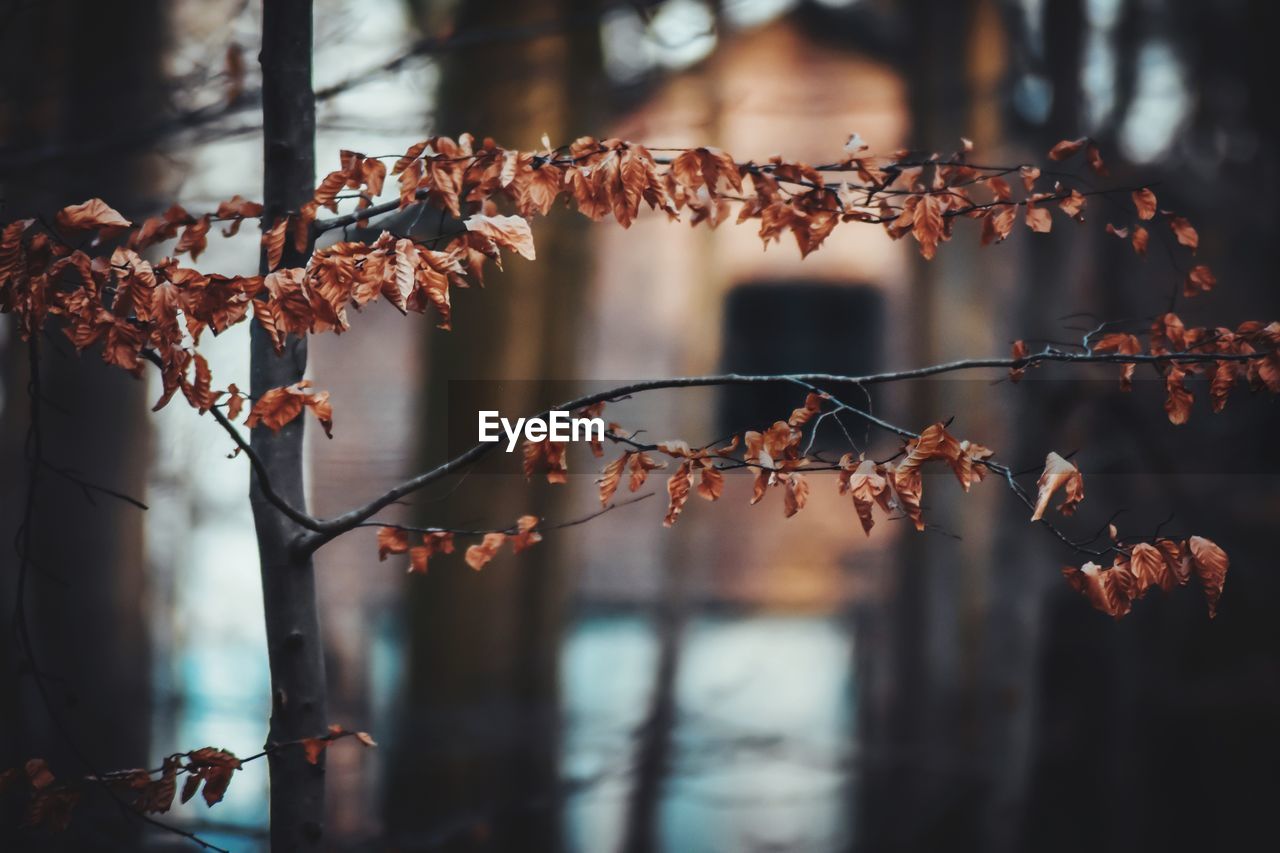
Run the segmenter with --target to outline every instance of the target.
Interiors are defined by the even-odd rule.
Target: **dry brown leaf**
[[[1150,220],[1154,218],[1158,208],[1157,199],[1154,193],[1148,188],[1142,188],[1132,192],[1131,197],[1140,220]]]
[[[506,539],[506,534],[499,532],[491,532],[485,534],[481,543],[469,546],[465,554],[465,560],[472,569],[479,571],[493,559]]]
[[[474,214],[463,222],[468,231],[479,233],[491,239],[500,246],[514,251],[531,261],[537,258],[531,231],[527,221],[521,216],[516,215],[506,216],[490,216],[482,214]]]
[[[1191,536],[1186,543],[1186,547],[1190,554],[1195,572],[1204,587],[1210,618],[1215,617],[1229,566],[1229,560],[1224,550],[1211,540],[1198,536]]]
[[[1083,478],[1077,466],[1054,452],[1050,452],[1046,458],[1044,469],[1038,481],[1038,496],[1031,522],[1041,520],[1054,493],[1060,489],[1064,490],[1064,500],[1057,509],[1065,515],[1073,515],[1075,507],[1084,499]]]

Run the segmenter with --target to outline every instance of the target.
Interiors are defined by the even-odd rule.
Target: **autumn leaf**
[[[226,393],[228,398],[226,402],[228,420],[235,421],[238,419],[247,396],[242,394],[235,383],[229,383]]]
[[[884,499],[888,506],[896,508],[911,520],[917,531],[924,531],[925,527],[922,510],[922,477],[918,468],[893,468],[891,464],[882,467],[889,484]]]
[[[1083,212],[1087,202],[1087,198],[1077,190],[1073,188],[1068,196],[1059,200],[1059,208],[1069,216],[1082,222],[1084,221]]]
[[[81,795],[78,789],[63,787],[45,787],[38,790],[27,805],[22,824],[29,827],[43,827],[53,832],[62,832],[69,824],[73,810]]]
[[[601,477],[596,481],[599,486],[599,495],[602,506],[607,506],[612,499],[620,484],[623,473],[630,460],[632,452],[624,452],[621,456],[606,465],[602,472]]]
[[[1132,574],[1121,566],[1104,569],[1094,562],[1087,562],[1080,568],[1069,566],[1063,568],[1063,575],[1074,589],[1086,596],[1095,608],[1117,619],[1130,612],[1135,593],[1136,583]]]
[[[425,575],[428,564],[432,557],[441,553],[453,553],[453,534],[445,530],[433,530],[433,532],[422,534],[422,544],[408,549],[408,572],[412,575]],[[378,554],[381,555],[381,547]]]
[[[1216,278],[1210,268],[1203,264],[1198,264],[1191,269],[1184,282],[1183,295],[1189,298],[1212,290],[1216,283]]]
[[[669,506],[663,522],[665,527],[672,527],[681,513],[688,498],[690,490],[692,465],[691,460],[685,460],[668,479],[667,488],[669,496]]]
[[[811,392],[806,395],[803,407],[794,409],[788,420],[789,425],[796,427],[800,426],[808,422],[821,412],[822,404],[827,395]]]
[[[160,776],[154,780],[150,780],[142,785],[134,803],[135,807],[144,813],[155,814],[167,813],[171,807],[177,792],[176,780],[179,767],[178,757],[170,756],[164,760]]]
[[[658,462],[644,452],[632,453],[629,465],[630,474],[629,479],[629,490],[634,493],[643,485],[647,478],[649,471],[666,468],[667,462]]]
[[[1122,354],[1131,355],[1140,354],[1142,350],[1141,343],[1135,335],[1124,333],[1107,333],[1092,344],[1092,352],[1108,352],[1112,351]],[[1136,363],[1125,363],[1122,367],[1120,386],[1122,391],[1129,391],[1132,387],[1132,380],[1136,366]]]
[[[482,214],[474,214],[463,222],[468,231],[479,233],[491,239],[500,246],[515,251],[526,259],[533,260],[537,258],[531,232],[527,221],[519,215],[503,216],[489,216]]]
[[[981,482],[990,469],[984,462],[994,455],[994,451],[984,446],[968,440],[962,440],[959,445],[959,453],[954,457],[947,460],[965,492],[969,492],[972,482]]]
[[[793,473],[785,475],[785,488],[784,515],[789,518],[804,508],[807,503],[809,488],[808,482],[802,473]]]
[[[539,517],[532,515],[523,515],[517,521],[517,532],[509,537],[512,545],[513,552],[518,554],[543,540],[542,535],[535,529],[540,521]]]
[[[491,532],[485,534],[481,543],[469,546],[465,554],[465,560],[472,569],[479,571],[493,559],[506,539],[506,534],[499,532]]]
[[[1029,199],[1026,204],[1025,220],[1026,224],[1033,232],[1042,233],[1050,233],[1052,226],[1052,218],[1049,209],[1038,206]]]
[[[912,225],[912,233],[919,244],[921,254],[927,261],[935,257],[938,244],[943,237],[942,204],[938,196],[931,194],[919,196],[919,202],[915,207]]]
[[[50,786],[56,781],[45,760],[40,758],[29,759],[23,766],[30,785],[36,790],[41,790]]]
[[[1186,372],[1175,365],[1171,365],[1165,377],[1167,395],[1164,407],[1170,422],[1175,425],[1183,425],[1188,421],[1193,402],[1193,396],[1187,389],[1184,382]]]
[[[1148,543],[1140,543],[1132,547],[1129,557],[1129,569],[1136,582],[1135,597],[1140,597],[1148,588],[1156,586],[1167,592],[1175,585],[1175,579],[1166,562],[1164,556],[1158,548]]]
[[[558,484],[568,483],[566,456],[566,443],[556,442],[547,439],[540,441],[525,441],[523,447],[523,471],[527,480],[532,478],[536,472],[545,471],[547,483]]]
[[[1041,177],[1041,171],[1038,167],[1031,165],[1022,165],[1019,170],[1019,174],[1022,180],[1025,190],[1029,193],[1033,193],[1036,181]]]
[[[1230,392],[1238,376],[1239,366],[1238,362],[1220,361],[1216,363],[1210,383],[1210,397],[1213,411],[1218,414],[1224,410]]]
[[[202,795],[207,805],[212,806],[222,800],[233,775],[241,766],[241,761],[228,751],[211,747],[205,747],[189,754],[187,768],[189,778],[184,787],[182,799],[184,803],[193,796],[200,781],[204,783]]]
[[[1154,544],[1164,558],[1167,568],[1177,582],[1181,585],[1187,585],[1193,573],[1189,551],[1185,543],[1180,544],[1168,539],[1157,539]]]
[[[850,494],[858,517],[865,534],[869,536],[874,523],[872,511],[875,504],[879,502],[888,487],[888,482],[874,461],[862,459],[854,460],[851,453],[841,459],[841,471],[839,477],[839,489],[841,494]]]
[[[1157,199],[1154,193],[1148,188],[1145,187],[1131,192],[1131,197],[1140,220],[1149,220],[1153,219],[1157,211]]]
[[[1110,174],[1102,158],[1099,147],[1094,142],[1089,142],[1086,149],[1086,160],[1091,170],[1097,175],[1105,177]]]
[[[244,219],[259,217],[264,211],[263,205],[249,200],[237,194],[231,198],[220,203],[215,214],[218,219],[231,221],[222,231],[224,236],[229,237],[236,235]]]
[[[268,272],[275,270],[281,263],[286,236],[288,221],[287,217],[281,217],[273,226],[263,232],[261,244],[266,253]]]
[[[1135,253],[1141,257],[1145,258],[1147,254],[1149,239],[1149,235],[1148,230],[1140,226],[1134,226],[1132,237],[1132,247]]]
[[[1173,232],[1178,243],[1191,249],[1193,254],[1197,251],[1199,242],[1198,232],[1191,224],[1187,218],[1180,216],[1171,216],[1168,220],[1169,227]]]
[[[1084,496],[1083,478],[1077,466],[1054,452],[1050,452],[1046,458],[1044,469],[1038,481],[1038,496],[1031,522],[1041,520],[1054,493],[1060,489],[1064,490],[1064,501],[1057,509],[1065,515],[1071,515]]]
[[[314,737],[302,739],[301,743],[303,747],[305,760],[310,764],[318,765],[320,757],[331,742],[331,738],[327,737]]]
[[[704,499],[710,501],[718,500],[722,496],[724,487],[724,478],[722,472],[713,466],[708,465],[698,467],[698,478],[697,493]]]
[[[1073,140],[1063,140],[1054,145],[1048,152],[1049,159],[1056,161],[1061,161],[1069,158],[1084,148],[1089,142],[1088,137],[1083,137]]]
[[[295,419],[305,409],[311,411],[321,424],[328,438],[332,438],[332,408],[329,402],[329,392],[310,392],[310,380],[303,380],[293,385],[269,390],[260,396],[250,411],[246,424],[251,429],[261,425],[277,432]]]
[[[1215,617],[1229,565],[1229,561],[1225,551],[1212,541],[1199,536],[1191,536],[1186,542],[1196,574],[1204,587],[1210,618]]]
[[[94,198],[80,204],[65,207],[56,214],[55,223],[67,230],[82,230],[99,229],[102,233],[130,227],[131,223],[100,199]]]
[[[379,560],[384,562],[388,555],[406,553],[409,549],[408,531],[399,528],[388,526],[378,528],[377,539]]]
[[[577,418],[601,418],[606,404],[602,401],[582,408],[575,413]],[[601,458],[604,454],[602,439],[593,431],[590,431],[588,443],[592,453],[596,458]],[[617,423],[610,423],[606,432],[615,433],[622,429]]]
[[[187,225],[174,249],[175,254],[188,253],[194,262],[208,245],[207,235],[210,227],[210,216],[206,215],[198,218],[193,222]]]
[[[1006,205],[987,211],[982,220],[981,242],[983,246],[1001,242],[1011,234],[1015,224],[1017,209],[1011,205]]]
[[[514,176],[509,185],[509,192],[514,196],[517,209],[523,216],[546,215],[554,205],[563,190],[564,184],[564,171],[556,165],[539,161],[535,163],[533,154],[520,153],[517,158]]]

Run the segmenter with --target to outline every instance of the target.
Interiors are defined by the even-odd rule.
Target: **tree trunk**
[[[1061,596],[1061,581],[1045,569],[1057,555],[1044,532],[1031,530],[1017,512],[1004,512],[998,519],[990,573],[983,667],[982,751],[988,759],[988,790],[981,847],[995,852],[1028,849],[1027,830],[1039,823],[1026,808],[1031,797],[1038,708],[1037,684],[1043,672],[1053,671],[1044,654],[1055,632],[1046,613],[1046,595],[1056,587]],[[1023,277],[1011,317],[1017,337],[1036,342],[1065,335],[1062,316],[1100,304],[1089,290],[1092,277],[1082,264],[1088,250],[1065,233],[1055,240],[1028,240],[1021,268]],[[1052,86],[1052,108],[1043,126],[1025,128],[1021,142],[1038,157],[1059,139],[1081,135],[1080,84],[1087,21],[1082,0],[1050,0],[1043,8],[1041,26],[1045,35],[1044,71]],[[1066,415],[1079,405],[1079,392],[1065,382],[1024,382],[1015,396],[1010,422],[1018,425],[1005,452],[1012,465],[1035,465],[1048,450],[1047,442],[1066,442],[1067,447],[1087,446],[1092,442],[1082,434],[1067,438],[1070,422]],[[1102,791],[1115,789],[1099,782],[1098,768],[1081,755],[1088,743],[1078,740],[1072,745],[1078,768],[1091,767],[1080,776],[1081,786],[1071,788],[1082,814],[1094,815],[1109,809]],[[1101,837],[1074,835],[1090,821],[1077,821],[1075,808],[1052,815],[1063,823],[1044,823],[1063,833],[1050,836],[1078,849],[1093,849]],[[1082,661],[1087,645],[1071,647]],[[1124,725],[1106,715],[1107,724]]]
[[[99,770],[140,765],[150,746],[152,707],[149,620],[151,586],[143,546],[144,511],[105,495],[89,493],[46,469],[39,475],[25,603],[32,648],[22,648],[9,622],[15,607],[17,555],[11,543],[26,500],[25,434],[30,417],[26,348],[9,316],[0,318],[0,533],[0,611],[5,622],[0,652],[5,671],[0,688],[0,767],[15,766],[36,755],[46,759],[59,776],[92,771],[80,758]],[[23,162],[24,154],[43,153],[103,135],[103,128],[150,122],[168,101],[160,46],[168,41],[167,9],[155,0],[120,5],[76,0],[54,0],[37,4],[7,3],[0,17],[0,204],[5,220],[52,214],[62,206],[100,196],[129,217],[152,205],[168,169],[147,151],[112,157],[81,157]],[[40,340],[41,435],[45,460],[91,482],[144,500],[151,441],[146,384],[103,362],[96,348],[77,357],[62,330],[52,326]],[[85,798],[61,849],[139,848],[141,823],[125,820],[106,797]],[[0,849],[33,849],[42,843],[12,826],[0,831]],[[38,695],[33,668],[41,674],[52,709]]]
[[[890,587],[883,611],[860,614],[854,666],[861,685],[857,737],[864,760],[853,786],[855,850],[972,849],[968,811],[976,787],[955,773],[962,768],[971,716],[964,677],[971,668],[971,637],[965,595],[972,571],[955,556],[955,543],[910,531],[896,547]],[[926,151],[951,151],[971,129],[967,126],[972,95],[967,74],[968,38],[977,13],[977,0],[921,0],[910,5],[913,39],[904,46],[911,122],[910,148]],[[901,354],[910,365],[934,363],[955,345],[953,319],[967,300],[967,265],[942,258],[927,262],[912,251],[906,329],[908,343]],[[959,402],[943,382],[910,384],[901,405],[908,423],[918,430],[941,417]],[[929,522],[942,530],[955,529],[960,511],[950,496],[930,508]]]
[[[255,475],[250,492],[260,555],[272,693],[272,710],[268,746],[320,734],[326,726],[326,683],[312,557],[297,550],[296,541],[301,529],[268,502]],[[311,80],[312,42],[312,0],[273,0],[264,4],[262,49],[264,140],[264,224],[268,225],[309,200],[314,187],[315,108]],[[324,784],[323,763],[308,764],[301,749],[287,748],[270,754],[270,835],[272,851],[319,850],[323,845]],[[305,507],[303,472],[304,419],[298,418],[275,434],[261,426],[253,430],[251,441],[277,491],[294,506]],[[251,330],[251,394],[256,398],[271,388],[293,384],[302,378],[306,367],[306,338],[290,339],[283,354],[277,357],[265,329],[255,323]],[[308,254],[286,246],[282,267],[304,266]]]
[[[570,573],[556,538],[514,559],[504,558],[478,573],[454,563],[412,578],[406,589],[405,689],[395,753],[390,758],[387,816],[393,839],[412,847],[416,840],[474,832],[485,836],[484,850],[559,850],[561,791],[559,772],[559,654]],[[477,408],[523,413],[565,397],[568,386],[554,383],[572,376],[580,310],[561,306],[580,306],[587,279],[586,219],[564,210],[533,223],[538,260],[508,259],[502,272],[490,275],[485,288],[454,293],[454,332],[431,332],[427,347],[421,462],[432,465],[451,454],[449,437],[473,428]],[[456,49],[442,62],[439,98],[431,132],[454,136],[466,131],[513,146],[536,146],[543,131],[560,143],[587,131],[601,65],[595,23],[501,45],[480,43]],[[418,499],[418,519],[433,524],[505,525],[523,513],[562,519],[563,487],[527,486],[519,473],[519,456],[500,455],[498,467],[473,470],[446,501],[425,494]],[[451,12],[450,26],[458,34],[484,32],[497,20],[514,27],[542,25],[551,20],[596,20],[594,0],[560,0],[552,5],[502,0],[485,4],[418,3],[424,33],[432,32],[431,16]],[[421,221],[435,225],[438,213],[430,210]]]

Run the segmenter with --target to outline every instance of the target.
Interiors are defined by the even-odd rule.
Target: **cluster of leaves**
[[[646,209],[713,228],[730,217],[755,223],[766,247],[789,231],[803,256],[819,248],[839,223],[877,224],[896,240],[909,235],[927,260],[951,237],[957,219],[977,219],[982,244],[1004,241],[1020,222],[1033,233],[1052,230],[1053,210],[1080,222],[1093,190],[1065,173],[1053,172],[1051,186],[1036,165],[992,166],[970,163],[971,144],[946,157],[901,151],[874,157],[855,133],[837,161],[813,166],[781,159],[741,162],[719,149],[699,147],[654,152],[628,140],[583,137],[568,145],[521,152],[464,134],[457,139],[435,136],[413,145],[387,169],[384,159],[347,151],[302,207],[262,224],[263,275],[224,276],[181,265],[181,255],[197,261],[216,221],[231,238],[246,220],[264,218],[263,206],[238,196],[199,216],[177,206],[134,225],[98,198],[62,209],[52,221],[14,221],[0,232],[0,311],[18,315],[20,334],[30,337],[54,316],[78,350],[100,345],[105,361],[137,374],[144,358],[158,364],[164,379],[159,409],[179,392],[200,412],[223,406],[229,419],[277,430],[309,410],[329,433],[334,415],[327,395],[302,382],[251,399],[233,384],[217,391],[198,343],[206,330],[216,335],[253,315],[281,352],[290,336],[346,331],[350,315],[382,297],[401,312],[434,310],[443,329],[452,323],[450,288],[483,282],[485,262],[501,263],[501,250],[536,257],[528,219],[564,204],[591,218],[628,226]],[[754,469],[753,505],[773,487],[782,487],[788,517],[805,508],[813,460],[800,447],[803,427],[821,411],[821,395],[811,395],[804,407],[762,431],[747,431],[715,449],[675,441],[647,447],[621,435],[630,447],[601,473],[601,501],[607,505],[626,473],[631,491],[641,488],[649,472],[671,463],[665,524],[674,525],[693,492],[712,502],[723,494],[725,467]],[[1174,314],[1156,321],[1145,342],[1125,332],[1102,335],[1087,354],[1150,355],[1195,354],[1199,359],[1151,361],[1166,382],[1169,419],[1184,423],[1193,401],[1184,380],[1211,369],[1210,396],[1219,411],[1236,379],[1280,392],[1280,324],[1243,323],[1236,329],[1187,329]],[[949,465],[966,490],[991,467],[988,448],[954,439],[937,423],[906,443],[897,457],[880,463],[851,453],[825,468],[839,470],[839,491],[852,497],[861,526],[870,532],[874,507],[904,516],[923,530],[921,465],[934,461]],[[457,228],[426,239],[384,231],[373,241],[340,241],[311,252],[304,266],[282,266],[288,245],[305,254],[319,234],[423,203],[446,213]],[[1108,228],[1145,255],[1149,223],[1163,218],[1178,245],[1195,254],[1199,236],[1187,218],[1161,208],[1149,187],[1130,191],[1137,222]],[[385,528],[379,533],[379,556],[408,553],[411,571],[424,572],[432,555],[454,551],[453,530]],[[509,540],[517,552],[540,540],[539,519],[527,515],[507,530],[473,532],[483,539],[466,550],[466,562],[478,570]],[[525,476],[542,472],[551,483],[567,481],[565,447],[549,440],[524,446]],[[1047,156],[1056,163],[1081,154],[1092,173],[1108,174],[1096,144],[1064,139]],[[1183,287],[1189,297],[1213,288],[1214,274],[1201,263],[1190,271]],[[1050,477],[1067,488],[1066,513],[1083,497],[1080,480],[1059,472]],[[141,253],[171,240],[171,256],[149,262]],[[395,200],[378,202],[390,178],[398,185]],[[1136,364],[1122,362],[1122,386],[1129,387]],[[1020,341],[1013,358],[1028,356]],[[349,199],[355,210],[337,216]]]
[[[1208,379],[1208,393],[1213,412],[1220,413],[1224,409],[1231,391],[1240,382],[1251,390],[1280,394],[1280,322],[1245,321],[1234,328],[1186,327],[1178,315],[1170,312],[1157,316],[1143,340],[1139,335],[1122,332],[1107,333],[1088,343],[1088,353],[1163,357],[1149,363],[1163,382],[1166,393],[1164,408],[1171,424],[1182,425],[1189,420],[1195,397],[1186,385],[1189,378],[1202,376]],[[1121,361],[1120,389],[1131,391],[1137,363]],[[1028,358],[1029,350],[1024,341],[1016,341],[1012,348],[1012,357],[1019,360]],[[1026,367],[1014,367],[1010,372],[1012,381],[1017,382],[1024,376]],[[1198,356],[1196,360],[1163,359],[1172,354]]]
[[[262,205],[235,195],[210,213],[194,214],[176,205],[135,225],[99,198],[65,208],[50,223],[29,219],[11,222],[0,235],[0,312],[17,314],[24,338],[41,329],[50,316],[58,317],[78,351],[99,344],[105,361],[138,374],[143,356],[159,365],[165,381],[157,409],[179,392],[200,412],[222,404],[233,421],[250,402],[247,424],[277,429],[309,410],[330,430],[333,415],[326,396],[298,384],[251,401],[233,383],[218,391],[198,344],[206,329],[216,335],[253,315],[281,350],[290,335],[346,331],[350,313],[382,297],[402,312],[436,310],[442,329],[451,325],[450,288],[483,282],[485,262],[500,263],[502,248],[533,260],[536,251],[526,217],[545,215],[560,202],[595,220],[611,218],[628,227],[644,207],[714,227],[738,207],[737,221],[756,220],[766,246],[789,230],[804,256],[820,247],[838,223],[878,223],[895,239],[911,234],[927,259],[951,236],[958,217],[980,219],[983,243],[1002,241],[1012,232],[1019,210],[1031,231],[1051,229],[1050,203],[1078,220],[1090,194],[1056,181],[1048,191],[1036,189],[1042,173],[1034,166],[993,167],[969,164],[970,144],[949,157],[916,158],[908,151],[873,157],[855,134],[838,160],[815,166],[774,158],[762,163],[737,161],[727,153],[707,146],[671,151],[661,158],[632,141],[584,137],[558,148],[519,152],[464,133],[460,138],[433,137],[411,146],[388,171],[398,183],[398,200],[375,204],[389,176],[383,159],[343,150],[339,168],[325,176],[306,205],[265,225],[261,239],[267,274],[243,276],[201,272],[178,261],[185,254],[193,265],[207,246],[213,223],[224,223],[223,236],[234,237],[245,220],[262,218]],[[303,267],[280,267],[288,241],[302,253],[320,233],[423,202],[454,216],[459,229],[424,240],[385,231],[372,242],[343,241],[317,249]],[[1053,160],[1087,147],[1091,168],[1106,173],[1093,143],[1080,141],[1050,151]],[[1195,249],[1195,231],[1184,219],[1163,211],[1183,244]],[[355,211],[322,223],[317,215],[355,198]],[[141,254],[167,241],[172,255],[153,262]],[[1017,173],[1024,191],[1018,199],[1004,177]],[[1196,292],[1212,285],[1212,274],[1203,269]]]
[[[410,558],[409,574],[426,574],[429,559],[436,554],[450,554],[454,552],[454,530],[422,530],[393,526],[380,526],[377,536],[379,559],[384,560],[390,555],[407,553]],[[482,537],[481,542],[469,546],[465,554],[465,561],[473,569],[479,571],[495,557],[504,543],[510,542],[513,553],[518,554],[543,540],[538,528],[541,519],[533,515],[523,515],[510,529],[499,531],[481,531],[474,534]],[[420,536],[421,544],[413,544],[411,536]]]
[[[724,470],[745,469],[753,474],[752,505],[759,503],[773,486],[784,489],[783,515],[790,518],[807,505],[810,487],[804,470],[837,471],[837,494],[850,497],[863,532],[870,536],[877,506],[887,517],[908,519],[918,532],[926,529],[923,510],[923,469],[930,462],[949,469],[965,492],[993,471],[1023,497],[1008,468],[996,462],[991,448],[952,436],[945,423],[936,423],[904,441],[895,457],[879,462],[848,451],[833,465],[803,449],[806,424],[815,432],[822,416],[839,413],[839,408],[822,411],[832,398],[822,392],[811,392],[786,421],[778,420],[765,430],[735,434],[720,446],[691,447],[687,441],[673,440],[643,445],[613,423],[607,436],[624,447],[622,453],[604,466],[597,481],[601,505],[608,507],[626,479],[628,490],[636,493],[646,482],[651,471],[675,467],[667,479],[668,504],[663,525],[670,527],[677,521],[694,491],[706,501],[716,501],[724,494]],[[1194,536],[1179,545],[1166,538],[1128,548],[1116,542],[1114,568],[1100,571],[1094,562],[1066,574],[1073,586],[1085,592],[1096,606],[1117,617],[1129,612],[1130,604],[1154,584],[1170,590],[1173,578],[1184,585],[1194,571],[1204,582],[1211,617],[1215,615],[1228,564],[1225,553],[1209,540]],[[1031,522],[1043,521],[1055,495],[1062,495],[1056,511],[1070,517],[1084,498],[1084,477],[1076,464],[1052,451],[1046,458],[1032,507]],[[550,483],[567,483],[567,446],[560,442],[525,442],[526,477],[542,472]],[[410,550],[405,534],[392,527],[379,532],[380,556]],[[452,533],[425,533],[421,566],[415,556],[412,571],[425,569],[425,557],[434,551],[433,536],[452,547]],[[1158,572],[1148,559],[1153,546],[1168,557],[1169,572]],[[598,417],[604,405],[596,403],[590,414]],[[1136,580],[1120,578],[1127,572]]]
[[[32,758],[22,766],[0,772],[0,793],[13,792],[26,797],[24,825],[58,831],[66,828],[87,785],[105,785],[115,798],[148,815],[168,813],[176,799],[185,804],[200,793],[209,808],[222,801],[235,773],[246,762],[259,759],[283,747],[301,747],[307,760],[314,765],[325,749],[336,740],[351,736],[367,747],[377,746],[369,734],[331,725],[325,735],[280,744],[242,760],[225,749],[207,747],[167,756],[159,768],[118,770],[96,776],[83,777],[64,783],[57,780],[44,759]],[[184,776],[180,794],[178,787],[179,778]]]
[[[181,792],[181,802],[186,803],[201,791],[207,805],[212,806],[221,801],[236,770],[241,768],[243,762],[230,752],[212,746],[165,757],[161,768],[113,771],[100,777],[87,777],[59,784],[43,759],[33,758],[21,768],[14,768],[0,773],[0,791],[11,788],[27,794],[28,798],[24,823],[29,826],[60,830],[66,827],[87,783],[99,783],[109,787],[115,796],[145,814],[160,814],[168,812],[178,794],[178,776],[186,775]]]
[[[14,791],[28,797],[23,821],[26,826],[47,828],[56,831],[65,829],[80,798],[80,790],[74,787],[59,785],[44,759],[34,758],[27,761],[23,767],[8,769],[0,773],[0,794]]]
[[[1118,619],[1131,611],[1132,603],[1151,589],[1158,587],[1167,593],[1176,585],[1186,585],[1194,574],[1202,583],[1211,619],[1215,615],[1230,562],[1224,550],[1211,540],[1198,536],[1192,536],[1180,542],[1165,538],[1158,538],[1149,543],[1144,542],[1125,547],[1123,543],[1117,543],[1113,566],[1105,567],[1091,561],[1079,568],[1072,566],[1063,567],[1063,574],[1072,587],[1087,597],[1094,607]]]

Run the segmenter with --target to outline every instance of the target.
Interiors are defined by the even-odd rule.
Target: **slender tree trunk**
[[[570,572],[555,537],[549,540],[516,560],[504,559],[479,573],[449,564],[412,579],[406,590],[406,684],[396,751],[390,758],[387,818],[394,840],[412,847],[416,839],[458,833],[457,827],[483,826],[487,850],[559,850],[562,794],[559,770],[559,656]],[[588,277],[586,220],[558,210],[534,225],[538,259],[532,264],[515,257],[487,281],[487,289],[454,293],[454,332],[432,332],[427,345],[421,461],[432,465],[448,455],[450,430],[460,423],[471,429],[477,408],[522,411],[564,398],[553,382],[573,376],[579,312],[562,306],[580,306]],[[560,0],[554,3],[495,0],[489,3],[415,3],[426,34],[447,22],[459,34],[483,32],[498,20],[505,26],[537,26],[553,20],[586,21],[560,31],[499,46],[481,43],[454,50],[443,62],[432,132],[453,136],[465,131],[510,145],[536,146],[542,132],[560,143],[588,131],[601,73],[594,0]],[[524,513],[564,518],[562,487],[526,486],[518,473],[518,457],[502,461],[508,474],[472,471],[446,501],[421,496],[421,519],[435,524],[473,522],[504,524]],[[434,224],[438,213],[427,212],[421,221]]]
[[[660,643],[659,658],[648,712],[635,737],[633,781],[620,849],[625,853],[644,853],[661,849],[659,811],[673,761],[674,739],[678,710],[676,691],[686,616],[685,595],[682,578],[672,577],[684,573],[685,567],[668,564],[667,599],[661,603],[657,629]]]
[[[992,851],[1036,849],[1035,842],[1050,839],[1070,849],[1097,849],[1103,838],[1090,834],[1093,815],[1109,813],[1105,791],[1116,788],[1101,783],[1100,766],[1086,760],[1092,740],[1071,742],[1069,766],[1081,770],[1070,787],[1080,811],[1058,809],[1038,816],[1027,807],[1034,798],[1034,777],[1039,721],[1037,685],[1043,673],[1055,671],[1048,654],[1059,629],[1053,626],[1045,597],[1057,582],[1052,573],[1032,569],[1052,564],[1052,554],[1043,535],[1032,535],[1018,513],[1003,513],[997,522],[995,546],[990,568],[983,673],[985,706],[982,713],[984,754],[988,757],[990,790],[985,807],[982,849]],[[1053,339],[1063,334],[1063,315],[1100,304],[1089,290],[1092,276],[1079,260],[1086,255],[1074,239],[1028,240],[1022,268],[1028,286],[1021,287],[1011,316],[1017,335],[1030,341]],[[1052,86],[1052,108],[1043,126],[1023,130],[1024,148],[1039,155],[1058,140],[1082,135],[1080,82],[1087,22],[1083,0],[1051,0],[1044,4],[1041,26],[1045,35],[1044,70]],[[1060,415],[1079,405],[1077,392],[1064,383],[1031,381],[1020,386],[1011,419],[1017,426],[1006,451],[1015,464],[1034,464],[1044,455],[1048,440],[1066,441],[1067,419]],[[1096,721],[1098,732],[1107,725],[1124,726],[1108,713],[1089,713],[1081,719]],[[1090,642],[1069,645],[1071,656],[1082,662],[1090,652]],[[1081,434],[1065,446],[1081,446],[1089,441]],[[1077,820],[1077,814],[1089,814],[1091,820]]]
[[[964,596],[967,575],[952,548],[943,546],[935,536],[911,531],[895,549],[892,584],[884,610],[863,616],[857,647],[865,640],[872,649],[857,648],[856,676],[864,686],[858,708],[858,739],[865,758],[853,787],[855,820],[852,843],[857,850],[973,849],[967,806],[975,786],[956,776],[966,743],[969,714],[963,681],[970,651]],[[966,69],[968,40],[978,3],[974,0],[920,0],[908,5],[913,23],[911,43],[904,45],[911,122],[910,147],[926,151],[950,149],[967,133],[971,95]],[[908,346],[904,354],[910,364],[933,364],[950,344],[953,330],[945,325],[965,301],[963,266],[944,266],[945,260],[926,261],[912,253],[909,287]],[[924,427],[955,402],[951,392],[935,381],[911,385],[902,404],[909,422]],[[956,512],[943,502],[932,508],[930,521],[946,531],[956,525]]]
[[[326,682],[311,555],[298,552],[295,543],[301,529],[265,500],[257,477],[251,482],[251,498],[260,556],[272,691],[272,710],[268,746],[322,733],[326,724]],[[314,186],[315,105],[311,81],[312,41],[312,0],[272,0],[263,4],[263,38],[262,50],[265,182],[266,225],[309,200]],[[307,764],[301,749],[284,749],[270,755],[270,835],[272,851],[319,850],[323,845],[324,784],[323,763]],[[303,472],[303,419],[297,419],[275,435],[262,426],[253,431],[250,444],[262,458],[275,489],[296,507],[305,507]],[[276,355],[266,332],[256,323],[251,329],[251,393],[255,398],[271,388],[292,384],[302,379],[306,364],[306,338],[291,339],[281,357]],[[287,246],[282,266],[302,266],[310,253]]]

